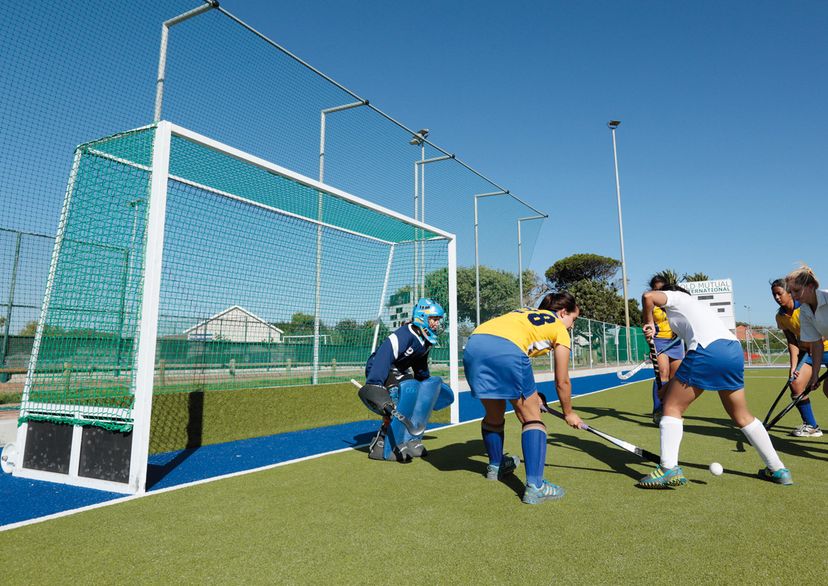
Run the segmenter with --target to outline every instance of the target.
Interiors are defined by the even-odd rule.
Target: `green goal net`
[[[454,236],[165,122],[80,145],[75,154],[21,408],[20,424],[49,423],[130,436],[131,446],[130,486],[140,491],[150,442],[150,412],[152,401],[152,451],[175,449],[193,444],[192,413],[170,416],[182,405],[191,410],[195,393],[220,395],[225,419],[235,409],[263,408],[254,398],[269,393],[273,417],[300,410],[277,399],[280,388],[285,402],[303,400],[287,388],[315,388],[360,377],[369,354],[391,330],[408,320],[417,296],[433,296],[451,315],[455,299],[455,243]],[[448,327],[431,355],[435,371],[457,382],[456,328]],[[215,440],[247,437],[269,431],[240,417],[230,419],[237,428]],[[73,462],[66,473],[82,477]],[[315,423],[295,421],[292,429]]]

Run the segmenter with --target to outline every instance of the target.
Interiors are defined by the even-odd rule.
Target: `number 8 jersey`
[[[473,334],[487,334],[507,339],[515,344],[530,357],[543,355],[559,344],[571,348],[570,336],[568,331],[553,311],[524,308],[497,317],[483,323],[474,330]]]

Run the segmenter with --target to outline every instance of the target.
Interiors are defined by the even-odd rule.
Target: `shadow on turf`
[[[685,415],[684,433],[688,433],[733,440],[736,444],[734,450],[738,452],[745,452],[747,442],[741,431],[736,428],[728,417],[701,417],[690,415]],[[779,434],[788,432],[793,428],[784,428],[776,426],[771,433],[774,446],[778,452],[799,457],[828,461],[828,451],[822,442],[816,442],[808,438],[796,438]],[[605,417],[651,427],[657,432],[657,428],[653,425],[649,414],[641,414],[609,408],[597,407],[579,407],[578,412],[586,422]],[[706,423],[712,425],[692,425],[693,421]],[[584,412],[591,417],[583,417]]]
[[[482,439],[474,439],[463,443],[457,443],[434,449],[429,449],[428,456],[424,460],[439,470],[448,472],[467,471],[480,476],[485,476],[488,464],[485,460],[485,448]],[[522,497],[524,490],[524,482],[514,475],[510,475],[500,481],[510,488],[517,496]]]

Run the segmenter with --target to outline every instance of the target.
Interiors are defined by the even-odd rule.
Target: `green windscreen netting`
[[[294,390],[359,378],[372,348],[408,319],[417,296],[431,296],[451,311],[448,301],[448,238],[342,196],[215,145],[208,146],[174,133],[171,139],[154,374],[153,447],[157,450],[192,444],[193,403],[203,410],[219,404],[222,420],[238,427],[227,438],[256,435],[243,415],[233,418],[234,409],[263,409],[257,399],[266,395],[275,417],[294,408],[279,402]],[[129,430],[133,422],[136,365],[145,275],[144,256],[147,237],[160,227],[147,224],[154,197],[150,193],[154,128],[145,128],[78,146],[67,193],[20,421],[38,419]],[[448,373],[448,334],[431,354],[435,373]],[[300,417],[287,428],[304,427]]]

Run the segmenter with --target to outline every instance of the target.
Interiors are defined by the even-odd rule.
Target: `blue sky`
[[[323,70],[411,126],[431,128],[433,139],[553,216],[540,232],[531,266],[540,272],[560,256],[583,251],[619,257],[611,142],[606,122],[614,117],[623,120],[618,135],[626,249],[631,294],[639,294],[652,271],[667,267],[734,280],[737,319],[755,321],[772,324],[775,305],[768,292],[768,279],[788,272],[800,259],[809,263],[828,285],[828,249],[822,236],[828,211],[828,190],[825,183],[828,87],[824,73],[828,67],[828,4],[821,2],[435,2],[309,2],[275,8],[265,1],[226,5]]]
[[[753,321],[772,324],[774,307],[766,282],[806,260],[828,286],[828,250],[821,236],[828,207],[824,175],[828,123],[825,119],[828,11],[827,3],[719,2],[416,2],[269,2],[262,0],[226,0],[222,6],[413,129],[430,127],[432,140],[552,217],[524,233],[536,245],[530,267],[541,273],[558,258],[582,251],[619,257],[614,178],[608,119],[622,119],[618,139],[630,294],[639,295],[650,274],[665,267],[734,280],[737,319]],[[198,4],[189,0],[136,3],[85,1],[57,5],[45,2],[13,4],[0,28],[0,49],[3,54],[0,119],[9,148],[0,151],[0,189],[9,205],[1,225],[53,233],[74,144],[150,122],[160,22]],[[276,107],[266,90],[283,80],[267,78],[260,89],[246,88],[243,65],[238,66],[239,78],[223,85],[221,57],[244,55],[219,34],[187,36],[214,22],[206,18],[173,31],[166,111],[172,120],[248,150],[245,118],[255,118],[261,134],[273,135],[260,111]],[[466,244],[471,238],[467,201],[441,200],[439,180],[432,176],[427,221],[452,227]],[[510,222],[483,256],[500,267],[514,263],[513,226]],[[289,142],[266,156],[311,175],[312,149],[297,155]],[[353,153],[332,139],[331,150],[341,148],[341,158],[331,156],[330,182],[345,181],[346,155],[373,157],[370,149]],[[516,211],[492,202],[488,217],[513,217]],[[45,171],[31,161],[47,156],[61,162]],[[180,69],[200,69],[206,77],[184,80]],[[280,71],[288,82],[306,73],[287,68]],[[461,263],[470,264],[469,247],[461,244]],[[380,171],[372,167],[363,179],[379,181]],[[382,193],[356,193],[381,201]]]

